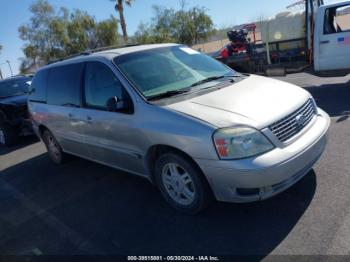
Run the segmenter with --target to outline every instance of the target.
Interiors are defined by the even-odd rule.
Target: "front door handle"
[[[325,41],[321,41],[320,44],[329,44],[331,42],[328,40],[323,40]]]
[[[68,116],[70,121],[74,122],[78,122],[82,120],[80,119],[75,118],[73,114],[69,113]]]

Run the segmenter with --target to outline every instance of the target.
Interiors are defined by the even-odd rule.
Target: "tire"
[[[17,141],[18,135],[15,129],[11,126],[5,123],[0,123],[0,146],[9,146],[13,145]]]
[[[171,152],[162,155],[156,160],[155,175],[156,182],[161,193],[165,200],[174,208],[181,212],[193,215],[198,213],[205,209],[213,200],[213,195],[208,183],[201,172],[195,165],[193,162],[179,154]]]
[[[63,152],[61,147],[58,142],[54,136],[49,130],[45,130],[43,133],[42,137],[48,152],[50,158],[54,163],[59,165],[64,163],[65,162],[67,157],[65,153]]]

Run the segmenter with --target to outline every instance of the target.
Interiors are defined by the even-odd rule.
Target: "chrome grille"
[[[305,128],[304,127],[308,125],[316,114],[316,108],[311,98],[306,103],[297,110],[284,118],[280,120],[269,126],[269,128],[272,132],[281,142],[285,142],[292,138]]]

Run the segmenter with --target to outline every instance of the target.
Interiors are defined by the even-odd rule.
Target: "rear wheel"
[[[11,126],[5,123],[0,123],[0,146],[9,146],[13,145],[16,141],[18,137],[16,130]]]
[[[166,153],[158,158],[156,164],[155,175],[158,186],[164,198],[171,206],[180,211],[189,214],[196,214],[205,209],[210,203],[213,198],[212,193],[207,182],[198,168],[188,159],[176,153]]]
[[[61,147],[58,142],[54,136],[49,130],[45,130],[42,137],[46,147],[49,155],[52,161],[56,164],[63,164],[66,159],[66,154],[63,152]]]

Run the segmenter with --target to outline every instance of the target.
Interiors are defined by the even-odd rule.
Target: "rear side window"
[[[119,80],[118,80],[117,76],[113,73],[109,67],[102,63],[98,62],[91,62],[87,63],[85,73],[85,102],[87,107],[101,109],[106,109],[107,100],[116,96],[119,100],[124,100],[129,97]]]
[[[31,84],[29,93],[30,95],[30,101],[37,102],[46,102],[46,97],[47,79],[48,71],[46,70],[42,70],[37,73],[36,74]]]
[[[80,97],[81,92],[82,74],[84,65],[82,62],[77,64],[73,64],[56,67],[49,70],[48,82],[47,99],[47,103],[49,104],[61,106],[74,106],[79,107],[81,103]]]

